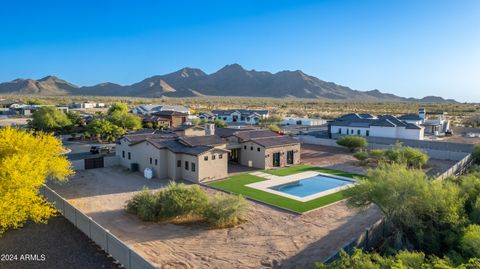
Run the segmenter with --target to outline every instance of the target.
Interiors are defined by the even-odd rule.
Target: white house
[[[282,120],[280,124],[283,125],[288,125],[309,126],[318,126],[323,125],[327,123],[327,121],[323,119],[305,118],[289,118],[287,117]]]
[[[450,123],[448,119],[446,119],[446,112],[427,112],[424,108],[420,108],[418,114],[410,114],[399,117],[400,120],[420,126],[423,126],[426,134],[437,135],[441,135],[450,130]]]
[[[419,140],[423,140],[424,136],[424,127],[403,121],[391,115],[374,116],[369,114],[362,114],[352,113],[340,117],[329,123],[328,124],[329,136],[332,138],[336,138],[343,135],[355,135],[364,136],[381,137]]]
[[[190,115],[190,109],[184,106],[163,105],[155,105],[149,104],[151,105],[145,105],[136,107],[132,109],[133,114],[144,115],[149,115],[156,112],[169,111],[173,111],[183,113],[189,115]]]
[[[237,110],[216,110],[212,111],[216,118],[224,121],[228,124],[236,123],[243,124],[253,124],[251,125],[257,124],[263,119],[269,118],[269,110],[249,110],[239,109]]]

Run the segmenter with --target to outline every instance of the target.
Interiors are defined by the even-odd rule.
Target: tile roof
[[[158,112],[153,112],[152,115],[161,116],[188,116],[188,114],[176,111],[156,111]]]
[[[227,116],[235,112],[239,112],[242,115],[247,116],[256,113],[260,115],[265,115],[269,113],[269,110],[255,110],[237,109],[232,109],[228,110],[213,110],[212,113],[219,116]]]
[[[210,135],[208,136],[199,136],[181,137],[180,136],[179,141],[184,143],[187,145],[195,147],[195,146],[206,145],[210,146],[215,145],[225,144],[226,142],[225,140],[220,137],[216,135]]]
[[[297,144],[301,143],[297,140],[289,136],[278,136],[276,137],[262,138],[252,139],[251,141],[260,145],[266,148],[277,147],[286,145]]]
[[[234,135],[245,141],[246,141],[257,138],[273,137],[280,136],[276,133],[268,130],[251,130],[249,131],[240,131],[235,133]]]

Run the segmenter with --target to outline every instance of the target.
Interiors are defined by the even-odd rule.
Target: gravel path
[[[10,254],[17,255],[17,261],[0,261],[0,269],[87,269],[91,268],[100,269],[116,269],[121,268],[92,242],[80,231],[71,224],[68,220],[61,216],[57,216],[49,220],[48,224],[37,224],[29,221],[22,229],[8,231],[0,237],[0,255]],[[25,257],[33,257],[24,254],[32,254],[37,261],[26,261]]]

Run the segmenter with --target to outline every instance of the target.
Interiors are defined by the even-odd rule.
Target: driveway
[[[179,225],[160,223],[141,222],[136,216],[126,213],[124,209],[125,204],[143,185],[151,189],[159,189],[169,182],[165,180],[146,180],[138,173],[133,173],[121,167],[112,167],[79,172],[66,184],[51,183],[47,184],[83,212],[106,228],[154,264],[166,269],[173,268],[305,268],[333,254],[344,245],[362,233],[380,218],[380,213],[373,207],[361,213],[348,209],[343,202],[338,203],[316,210],[304,215],[298,215],[250,201],[251,208],[246,222],[234,228],[222,229],[210,229],[201,224]],[[220,193],[211,189],[204,189],[211,195]]]

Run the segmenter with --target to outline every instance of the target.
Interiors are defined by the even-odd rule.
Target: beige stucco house
[[[182,179],[197,182],[204,182],[228,177],[229,162],[255,168],[268,169],[296,164],[300,163],[300,143],[291,137],[281,136],[271,131],[259,130],[243,130],[224,128],[215,129],[211,124],[204,127],[194,127],[165,131],[148,130],[125,135],[117,142],[116,154],[120,160],[121,165],[133,170],[143,171],[149,167],[153,172],[153,176],[159,178]]]

